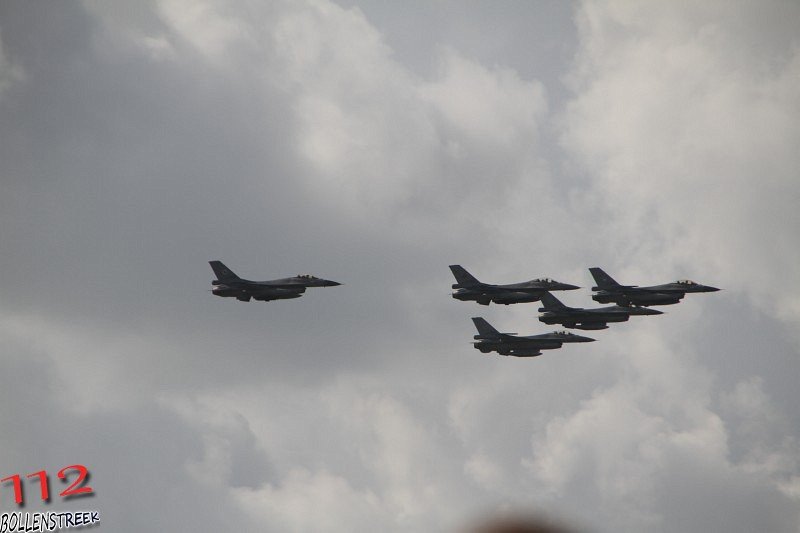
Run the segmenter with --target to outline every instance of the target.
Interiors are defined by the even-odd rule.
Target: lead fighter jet
[[[586,342],[592,342],[594,339],[565,332],[555,332],[537,335],[517,337],[515,333],[500,333],[484,319],[480,317],[471,318],[480,334],[474,336],[474,347],[483,353],[495,351],[504,356],[527,357],[533,357],[541,355],[541,350],[561,348],[563,343]]]
[[[649,315],[657,315],[664,314],[660,311],[641,307],[612,306],[590,309],[568,307],[551,294],[545,293],[541,299],[543,306],[538,310],[542,313],[539,317],[539,321],[549,325],[560,324],[566,327],[587,330],[608,329],[607,323],[628,321],[630,316]]]
[[[538,301],[543,293],[547,291],[568,290],[579,289],[577,286],[559,282],[548,278],[544,278],[513,284],[497,285],[482,283],[459,265],[449,265],[457,283],[451,287],[457,290],[451,295],[456,299],[463,301],[475,301],[481,305],[488,305],[492,302],[505,305]]]
[[[634,285],[620,285],[599,267],[588,268],[597,285],[591,288],[596,292],[591,298],[600,303],[614,303],[627,306],[632,305],[646,306],[675,304],[680,302],[686,293],[715,292],[721,290],[715,287],[702,285],[689,280],[681,280],[674,282],[655,286],[641,287]]]
[[[217,278],[212,281],[212,293],[221,297],[235,297],[241,301],[247,301],[251,299],[263,301],[298,298],[304,293],[307,287],[327,287],[341,285],[337,282],[321,279],[308,275],[304,275],[267,281],[252,281],[241,278],[234,273],[220,261],[210,261],[209,263]]]

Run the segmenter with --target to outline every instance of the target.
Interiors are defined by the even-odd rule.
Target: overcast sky
[[[588,532],[800,532],[800,155],[800,5],[794,2],[439,2],[151,0],[140,2],[2,2],[0,21],[0,475],[51,472],[78,462],[89,467],[94,498],[40,505],[30,484],[25,510],[99,510],[104,531],[449,532],[484,514],[512,510],[545,512]],[[452,263],[460,263],[484,282],[509,283],[545,276],[584,287],[563,295],[569,305],[592,307],[588,267],[601,266],[622,283],[649,285],[685,278],[724,288],[723,292],[687,296],[682,303],[590,335],[599,342],[567,347],[530,360],[481,354],[472,348],[472,316],[484,316],[500,330],[532,335],[552,330],[536,321],[538,304],[483,307],[449,298]],[[306,273],[342,282],[340,287],[310,290],[299,300],[242,303],[209,293],[212,259],[219,259],[244,278],[268,279]],[[15,510],[7,483],[0,487],[1,510]]]

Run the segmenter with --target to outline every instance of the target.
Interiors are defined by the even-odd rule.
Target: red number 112
[[[88,471],[86,467],[82,465],[77,464],[65,467],[58,471],[57,476],[66,482],[68,476],[67,472],[71,470],[77,471],[77,478],[64,490],[59,493],[59,497],[66,498],[92,493],[93,489],[85,483],[88,481]],[[38,477],[39,481],[41,498],[43,501],[48,502],[50,498],[49,489],[49,480],[45,470],[43,470],[26,475],[27,479]],[[0,483],[4,483],[12,480],[15,500],[18,505],[23,505],[23,497],[22,480],[19,474],[16,474],[0,479]]]

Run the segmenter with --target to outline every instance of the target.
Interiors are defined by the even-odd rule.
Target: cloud
[[[24,70],[18,65],[12,62],[6,55],[1,45],[0,48],[0,97],[13,86],[25,80]]]
[[[459,466],[457,453],[452,460],[446,457],[446,436],[439,436],[425,412],[400,400],[402,393],[380,385],[369,376],[340,377],[329,386],[306,389],[279,385],[227,391],[221,394],[208,394],[196,400],[180,394],[164,397],[162,405],[176,411],[188,426],[195,428],[202,437],[202,459],[188,462],[187,467],[201,485],[224,489],[249,519],[271,530],[305,531],[310,529],[332,531],[382,529],[401,531],[415,531],[433,524],[450,526],[464,507],[456,498],[464,491],[451,485],[453,473]],[[246,485],[236,480],[235,461],[252,466],[262,464],[262,476],[257,479],[249,472],[250,483]]]
[[[553,29],[578,44],[574,63],[555,56],[543,70],[567,79],[569,90],[520,66],[526,48],[553,47],[519,20],[546,14],[543,6],[493,11],[493,45],[482,38],[483,11],[459,6],[461,24],[440,16],[420,44],[425,54],[396,52],[397,35],[414,19],[387,7],[344,7],[325,1],[265,4],[163,1],[129,6],[97,4],[3,6],[0,66],[15,65],[25,73],[25,92],[8,85],[0,105],[2,144],[0,339],[4,347],[3,401],[3,458],[25,472],[84,460],[97,480],[96,503],[116,531],[154,527],[170,530],[234,528],[279,531],[448,531],[478,510],[543,509],[569,515],[602,531],[796,530],[798,483],[794,331],[797,294],[796,197],[797,17],[794,6],[580,4],[574,26]],[[470,317],[479,312],[503,330],[537,333],[534,306],[476,308],[448,298],[448,264],[461,262],[487,282],[511,282],[544,275],[587,286],[586,266],[603,265],[623,282],[643,284],[687,276],[727,288],[722,294],[692,296],[654,320],[635,320],[595,334],[599,342],[555,351],[530,361],[483,355],[470,348]],[[210,296],[207,261],[220,258],[245,277],[275,277],[308,271],[346,283],[335,289],[311,291],[300,300],[248,306]],[[586,290],[564,295],[569,304],[591,306]]]
[[[536,141],[536,130],[548,108],[541,83],[522,81],[514,70],[500,68],[490,69],[462,58],[452,49],[443,50],[441,62],[442,79],[421,89],[423,96],[435,106],[448,126],[471,140],[474,145],[483,145],[491,149],[496,145],[508,147],[509,151],[517,152]]]
[[[163,21],[178,35],[206,58],[215,63],[220,63],[230,56],[230,50],[234,45],[246,42],[249,34],[250,26],[238,13],[232,13],[224,2],[215,2],[209,1],[197,3],[178,0],[165,0],[157,3],[157,9]]]
[[[612,219],[602,235],[622,251],[617,269],[635,257],[648,257],[649,268],[714,274],[721,285],[746,294],[766,312],[789,322],[798,316],[798,247],[789,245],[800,222],[791,200],[800,192],[793,174],[798,162],[795,149],[800,132],[795,116],[798,104],[800,55],[794,32],[775,16],[797,21],[800,12],[786,5],[773,6],[764,17],[770,24],[746,22],[753,13],[747,6],[730,4],[679,9],[669,5],[654,6],[655,12],[635,5],[586,3],[577,15],[582,44],[572,85],[577,94],[567,108],[562,144],[595,178],[586,194]],[[768,276],[767,272],[783,272],[779,277]]]
[[[678,499],[686,504],[694,502],[695,519],[715,529],[724,523],[740,531],[763,528],[789,532],[797,519],[794,496],[784,485],[794,477],[796,451],[783,434],[760,433],[760,446],[743,442],[740,435],[731,434],[729,426],[736,427],[737,416],[723,418],[714,408],[714,386],[706,371],[688,356],[654,344],[655,335],[650,332],[633,336],[638,349],[631,353],[625,377],[610,387],[599,389],[574,412],[553,418],[532,441],[532,457],[522,462],[546,489],[552,501],[567,504],[571,512],[587,520],[592,516],[610,530],[646,528],[655,531],[673,531],[683,521],[684,507],[672,503],[676,491],[683,493]],[[724,396],[727,402],[759,402],[758,419],[772,429],[776,425],[767,421],[775,409],[754,382],[738,385],[733,394]],[[713,518],[720,507],[733,506],[743,498],[747,500],[748,518],[743,523]],[[731,446],[744,446],[752,452],[771,459],[759,461],[731,453]],[[737,415],[752,422],[746,410]]]
[[[25,490],[25,511],[34,512],[92,509],[100,512],[102,529],[131,531],[152,528],[154,523],[172,530],[218,528],[227,525],[248,529],[253,525],[237,513],[238,508],[216,487],[208,488],[192,479],[189,467],[202,452],[198,434],[167,409],[162,408],[140,397],[139,401],[122,403],[105,389],[97,390],[91,380],[91,370],[78,363],[70,374],[58,358],[74,356],[17,334],[10,339],[4,327],[2,357],[4,369],[0,383],[0,395],[5,408],[0,411],[0,421],[7,430],[0,439],[9,475],[47,470],[51,484],[51,503],[40,502],[29,485]],[[90,475],[87,483],[94,491],[94,497],[67,501],[56,496],[64,487],[54,475],[59,469],[72,464],[85,465]],[[104,410],[82,411],[83,400],[74,393],[94,394],[97,402],[109,397],[110,405]],[[109,385],[120,386],[123,380],[109,379]]]

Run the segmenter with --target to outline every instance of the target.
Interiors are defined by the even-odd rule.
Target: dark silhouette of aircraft
[[[474,335],[474,347],[483,353],[488,353],[494,351],[502,355],[520,357],[533,357],[541,355],[541,350],[561,348],[563,343],[586,342],[591,342],[595,340],[590,338],[581,336],[566,332],[554,332],[545,334],[528,336],[518,336],[514,333],[500,333],[484,319],[480,317],[473,317],[472,319],[478,331],[478,335]]]
[[[457,282],[451,287],[457,290],[452,293],[453,298],[463,301],[474,301],[482,305],[488,305],[492,302],[505,305],[538,301],[544,291],[570,290],[579,289],[577,286],[559,282],[548,278],[541,278],[519,283],[503,285],[497,285],[482,283],[459,265],[449,265],[451,270]]]
[[[641,287],[634,285],[622,285],[618,283],[599,267],[588,268],[596,283],[592,290],[597,292],[591,298],[600,303],[614,303],[625,306],[634,305],[645,306],[674,304],[679,303],[686,293],[715,292],[721,290],[715,287],[702,285],[689,280],[680,280],[670,283],[655,286]]]
[[[210,261],[209,263],[217,278],[212,281],[212,293],[221,297],[234,297],[241,301],[247,301],[251,299],[263,301],[298,298],[303,295],[307,287],[327,287],[341,285],[337,282],[322,279],[309,275],[299,275],[294,277],[265,281],[253,281],[240,278],[220,261]]]
[[[539,321],[549,325],[560,324],[566,327],[587,330],[608,329],[607,323],[628,321],[630,316],[653,315],[664,314],[660,311],[642,307],[613,306],[589,309],[568,307],[550,293],[545,293],[541,299],[543,307],[539,308]]]

